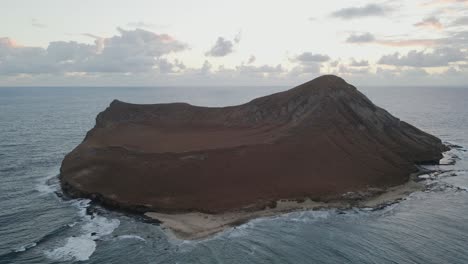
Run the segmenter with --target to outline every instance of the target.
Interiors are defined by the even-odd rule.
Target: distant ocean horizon
[[[49,263],[82,261],[86,263],[349,263],[468,263],[468,161],[466,151],[468,147],[468,86],[356,86],[374,102],[397,117],[448,142],[463,147],[449,152],[446,157],[456,159],[456,164],[437,167],[445,172],[438,175],[426,175],[427,191],[413,193],[406,200],[379,210],[364,209],[307,211],[254,220],[205,240],[197,241],[178,240],[167,236],[158,226],[138,221],[121,213],[99,210],[96,215],[85,214],[90,202],[84,199],[62,200],[57,176],[63,157],[82,141],[87,131],[94,126],[96,115],[103,110],[115,99],[132,103],[158,103],[185,102],[202,106],[224,106],[245,103],[257,97],[286,90],[293,86],[209,86],[81,87],[0,87],[0,202],[0,263]]]

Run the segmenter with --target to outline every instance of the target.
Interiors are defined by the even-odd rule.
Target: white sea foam
[[[65,245],[50,251],[45,252],[46,256],[54,260],[63,261],[83,261],[88,260],[95,250],[96,248],[96,243],[91,237],[85,236],[81,236],[77,237],[71,237],[67,239]]]
[[[90,204],[91,200],[89,199],[78,199],[72,201],[71,204],[79,210],[78,212],[79,216],[84,217],[86,217],[87,216],[86,211],[87,208]]]
[[[466,191],[468,191],[468,176],[465,171],[458,171],[460,172],[456,172],[454,177],[447,177],[442,179],[443,182],[448,184],[459,189]]]
[[[119,226],[120,222],[118,219],[110,219],[97,215],[95,215],[91,218],[89,215],[89,221],[88,221],[82,226],[82,230],[87,233],[89,234],[93,234],[92,237],[96,239],[110,234]]]
[[[120,221],[117,219],[111,219],[95,214],[92,216],[86,214],[86,208],[89,206],[90,200],[86,199],[78,199],[71,203],[79,209],[78,214],[82,217],[82,221],[74,224],[81,224],[81,230],[82,234],[78,236],[74,236],[67,238],[63,246],[45,252],[46,256],[54,260],[61,261],[81,261],[88,260],[95,250],[97,245],[96,240],[101,238],[110,234],[120,225]]]
[[[58,176],[56,175],[58,174],[57,170],[54,170],[50,172],[50,173],[47,177],[41,178],[35,187],[35,191],[36,190],[43,195],[45,195],[53,193],[59,190],[59,185],[58,181],[53,182],[53,179]]]
[[[22,246],[19,248],[13,251],[18,252],[22,252],[26,251],[26,250],[36,246],[38,244],[36,243],[32,243]]]
[[[282,216],[282,217],[286,217],[287,222],[288,221],[297,222],[308,223],[326,219],[331,216],[330,215],[331,213],[336,211],[333,209],[330,209],[326,210],[305,211],[302,211],[289,213]]]
[[[121,235],[116,238],[118,239],[131,239],[143,241],[147,241],[145,239],[139,236],[135,235]]]

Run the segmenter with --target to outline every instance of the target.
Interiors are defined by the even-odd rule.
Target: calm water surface
[[[57,176],[64,155],[81,142],[86,132],[94,126],[94,117],[114,99],[136,103],[150,103],[184,101],[198,105],[219,106],[243,103],[257,96],[283,90],[283,87],[205,87],[107,88],[35,87],[31,88],[0,88],[0,263],[70,263],[78,261],[85,263],[468,263],[468,165],[464,149],[450,151],[449,156],[459,156],[456,165],[439,167],[447,172],[426,181],[430,190],[412,194],[407,200],[378,211],[358,209],[341,212],[334,210],[292,213],[277,217],[255,220],[206,240],[193,242],[170,238],[157,226],[140,222],[121,214],[103,211],[94,216],[86,215],[87,200],[64,201],[55,194],[59,191]],[[361,89],[370,99],[396,116],[438,136],[445,141],[468,147],[468,88],[432,87],[369,87]]]

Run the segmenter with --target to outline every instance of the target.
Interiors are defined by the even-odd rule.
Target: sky
[[[468,0],[415,0],[407,1],[329,0],[325,1],[293,0],[286,1],[242,0],[234,1],[212,0],[184,1],[134,0],[130,1],[116,0],[1,0],[0,7],[0,86],[139,86],[182,85],[186,86],[245,85],[292,85],[304,82],[324,74],[335,74],[356,85],[435,85],[468,86]]]

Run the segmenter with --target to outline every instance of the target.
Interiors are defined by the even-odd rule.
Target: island
[[[324,75],[289,90],[258,98],[242,105],[222,107],[204,107],[181,103],[155,104],[132,104],[114,100],[107,109],[97,115],[95,125],[80,144],[64,158],[60,171],[60,180],[63,192],[72,198],[88,198],[105,207],[142,214],[158,220],[177,237],[185,239],[199,239],[257,217],[268,216],[298,210],[360,205],[374,206],[412,191],[417,184],[410,180],[410,175],[417,172],[417,164],[437,164],[447,148],[439,139],[393,116],[385,110],[375,105],[364,95],[341,78],[333,75]]]

